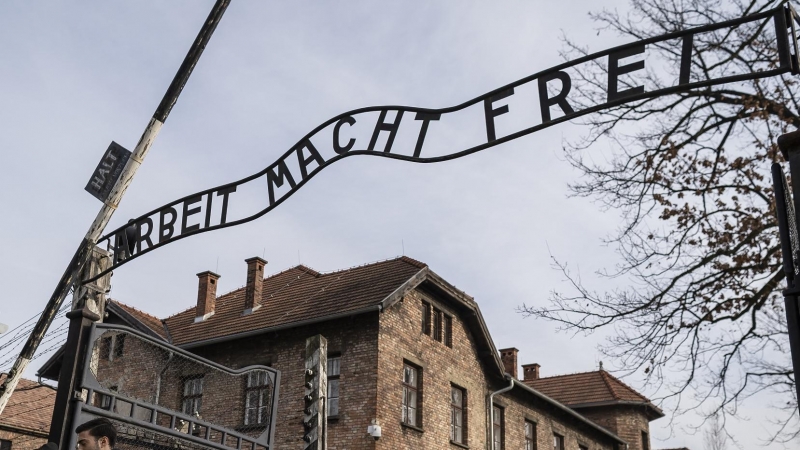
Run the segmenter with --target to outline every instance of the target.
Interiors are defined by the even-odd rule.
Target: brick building
[[[48,434],[55,396],[55,388],[25,379],[21,379],[0,418],[0,450],[29,450],[36,449],[47,442]],[[0,374],[0,384],[4,381],[6,374]]]
[[[220,276],[211,272],[199,273],[197,305],[162,320],[119,302],[109,301],[107,322],[124,324],[226,366],[237,368],[255,364],[267,365],[282,371],[275,441],[279,449],[302,448],[303,370],[306,338],[320,333],[328,339],[328,449],[485,449],[592,450],[650,449],[648,421],[664,416],[659,409],[638,393],[604,371],[540,379],[538,364],[524,365],[523,379],[518,379],[517,349],[496,349],[476,301],[444,280],[421,262],[403,257],[330,273],[320,273],[301,265],[264,278],[265,261],[260,258],[247,259],[246,286],[217,297],[216,286]],[[205,417],[223,412],[240,411],[234,419],[246,424],[244,409],[231,408],[229,403],[243,403],[246,386],[237,394],[226,393],[227,401],[203,401],[199,412]],[[215,389],[200,383],[188,390],[185,385],[172,388],[177,393],[191,391],[192,398],[213,398]],[[59,362],[57,354],[39,374],[53,379]],[[368,425],[380,425],[381,437],[377,440],[367,433]]]

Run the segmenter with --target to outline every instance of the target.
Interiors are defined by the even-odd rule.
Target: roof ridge
[[[617,391],[615,390],[607,376],[607,372],[601,369],[598,372],[605,385],[610,392],[612,397],[616,400],[621,400],[621,397]]]
[[[388,262],[395,261],[402,261],[419,268],[427,267],[428,265],[409,257],[403,255],[381,260],[378,260],[342,269],[338,269],[333,271],[319,273],[323,276],[331,275],[343,272],[348,272],[357,269],[376,265]]]
[[[646,402],[653,403],[650,399],[638,392],[639,391],[628,385],[618,378],[606,371],[603,371],[607,377],[614,381],[623,387],[626,388],[635,394],[640,397]]]
[[[585,371],[583,372],[577,372],[562,374],[549,376],[547,377],[540,377],[536,379],[532,380],[527,380],[530,381],[536,381],[546,379],[550,379],[563,377],[587,374],[596,373],[599,371]]]
[[[117,304],[123,307],[132,309],[142,314],[160,322],[163,320],[153,315],[128,304],[116,299],[110,298],[108,300]]]

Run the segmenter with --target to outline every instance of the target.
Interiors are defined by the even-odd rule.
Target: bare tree
[[[728,450],[728,437],[723,425],[718,414],[711,417],[703,434],[704,450]]]
[[[585,176],[571,187],[575,195],[595,198],[602,207],[620,211],[624,221],[610,241],[618,250],[621,262],[600,275],[619,279],[622,288],[600,294],[585,286],[578,275],[556,260],[571,286],[566,292],[554,292],[548,306],[521,305],[522,314],[558,321],[566,330],[590,332],[603,328],[614,329],[614,336],[601,349],[621,366],[623,374],[644,373],[649,387],[678,412],[694,409],[713,415],[735,413],[743,401],[756,394],[777,393],[787,400],[779,405],[779,428],[770,438],[785,442],[800,434],[781,290],[783,279],[769,171],[771,162],[782,161],[775,142],[780,134],[800,128],[800,89],[794,76],[785,76],[699,89],[665,97],[637,101],[588,116],[589,134],[576,142],[567,142],[566,157]],[[781,4],[773,0],[632,0],[629,12],[605,11],[591,15],[603,31],[613,31],[633,41],[764,11]],[[691,71],[693,80],[716,77],[720,70],[750,71],[775,67],[776,41],[767,22],[695,36]],[[575,85],[583,106],[604,102],[607,70],[602,61],[582,70]],[[678,40],[656,45],[670,60],[666,67],[647,71],[647,86],[667,87],[680,67],[681,44]],[[567,39],[566,59],[589,54],[587,49]],[[601,140],[611,145],[612,154],[605,158],[591,158]]]

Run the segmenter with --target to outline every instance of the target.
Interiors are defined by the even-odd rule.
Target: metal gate
[[[266,366],[250,366],[239,369],[232,369],[210,361],[124,326],[95,323],[91,327],[75,392],[82,397],[73,403],[72,420],[73,427],[92,419],[104,417],[115,423],[118,433],[116,448],[121,450],[158,449],[273,450],[280,371]],[[76,434],[70,433],[69,448],[76,448]]]

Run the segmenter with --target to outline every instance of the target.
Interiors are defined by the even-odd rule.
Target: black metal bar
[[[69,442],[73,426],[73,418],[74,402],[82,401],[78,397],[84,365],[84,358],[89,352],[88,344],[92,324],[101,318],[84,306],[82,309],[69,312],[67,316],[70,320],[69,330],[67,340],[64,346],[65,350],[58,382],[59,387],[57,391],[50,426],[49,441],[55,443],[60,448],[66,448]]]
[[[174,78],[156,110],[153,117],[163,123],[165,122],[190,76],[198,61],[229,4],[231,0],[217,0],[195,40],[193,44],[190,48]]]
[[[789,229],[789,219],[786,205],[787,197],[787,193],[785,189],[785,177],[782,169],[779,163],[773,163],[771,168],[776,204],[776,212],[780,238],[784,272],[786,275],[789,289],[794,287],[795,270],[794,263],[794,250],[791,244],[791,233]]]
[[[795,380],[800,372],[800,305],[800,287],[795,283],[789,283],[789,287],[783,291],[791,355]],[[789,161],[792,190],[792,201],[795,211],[795,227],[799,226],[798,217],[798,205],[800,201],[800,130],[782,135],[778,138],[778,145],[785,158]],[[794,252],[799,249],[791,248],[789,253],[783,253],[784,260],[794,258]],[[800,383],[795,383],[797,399],[800,399]],[[782,241],[782,248],[785,246]],[[785,238],[782,233],[781,238]],[[799,234],[800,230],[796,230]]]

